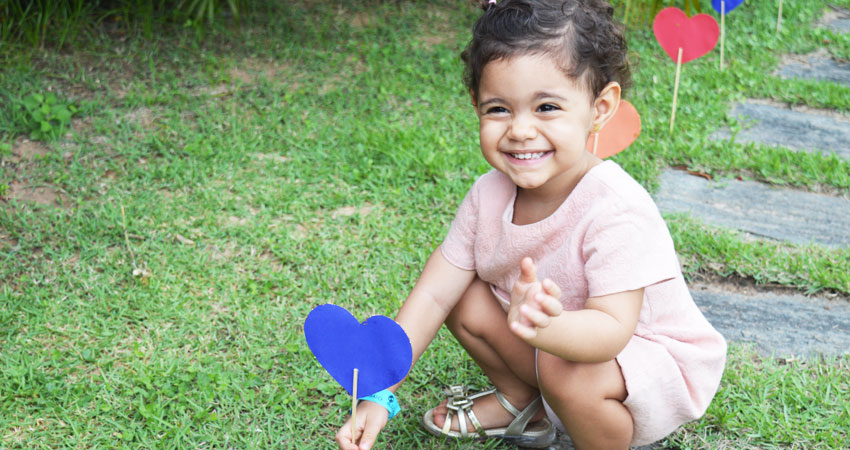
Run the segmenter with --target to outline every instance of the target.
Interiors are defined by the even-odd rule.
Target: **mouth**
[[[521,152],[505,152],[511,159],[521,161],[529,161],[538,160],[546,156],[550,155],[553,151],[525,151]]]

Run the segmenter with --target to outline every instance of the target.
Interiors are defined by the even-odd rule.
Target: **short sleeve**
[[[679,263],[670,234],[657,208],[648,196],[636,204],[624,206],[622,202],[615,208],[609,208],[604,214],[599,214],[587,229],[582,249],[589,296],[596,297],[643,288],[677,277],[680,273]]]
[[[468,192],[461,204],[453,221],[446,237],[441,246],[442,254],[450,263],[463,270],[475,270],[474,247],[479,206],[477,182]]]

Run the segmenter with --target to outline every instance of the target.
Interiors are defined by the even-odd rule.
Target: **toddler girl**
[[[546,447],[553,441],[556,427],[568,433],[577,449],[623,449],[660,440],[681,425],[702,415],[717,390],[725,362],[726,343],[695,306],[683,278],[670,234],[648,193],[613,161],[602,161],[586,150],[587,140],[613,117],[629,77],[624,36],[612,20],[612,8],[601,0],[490,0],[462,57],[467,65],[465,78],[480,125],[480,145],[484,157],[494,169],[477,179],[464,199],[442,245],[429,257],[421,276],[396,317],[410,338],[415,362],[444,323],[493,383],[495,389],[469,396],[461,386],[452,387],[448,400],[422,416],[423,426],[430,432],[451,437],[500,438],[528,447]],[[369,449],[395,406],[394,387],[358,406],[355,436],[347,422],[336,436],[340,449]]]

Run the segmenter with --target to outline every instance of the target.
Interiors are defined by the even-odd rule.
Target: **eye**
[[[486,110],[486,114],[497,114],[504,113],[508,112],[506,108],[499,106],[494,106],[492,107],[491,107]]]
[[[543,104],[538,107],[538,111],[545,112],[550,112],[560,110],[560,108],[556,105],[550,103],[547,103]]]

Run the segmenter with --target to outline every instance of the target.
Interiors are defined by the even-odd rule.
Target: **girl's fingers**
[[[542,284],[543,290],[549,295],[557,299],[560,299],[562,292],[560,288],[553,281],[549,279],[545,279]]]
[[[335,437],[339,450],[358,450],[358,446],[354,443],[356,442],[351,435],[351,429],[350,418],[338,432]]]
[[[525,283],[533,283],[537,282],[536,269],[532,259],[530,257],[526,257],[522,259],[520,265],[521,273],[518,281]]]
[[[528,327],[523,325],[518,322],[513,322],[510,324],[510,328],[513,333],[519,337],[527,340],[536,337],[537,333],[536,329]]]
[[[531,307],[528,305],[523,305],[520,309],[520,316],[525,318],[529,322],[532,327],[541,328],[548,326],[550,324],[551,318],[547,313],[539,309]]]
[[[548,315],[552,317],[560,315],[563,311],[563,306],[560,301],[556,298],[549,295],[539,294],[535,297],[535,301],[539,309],[544,312]]]

